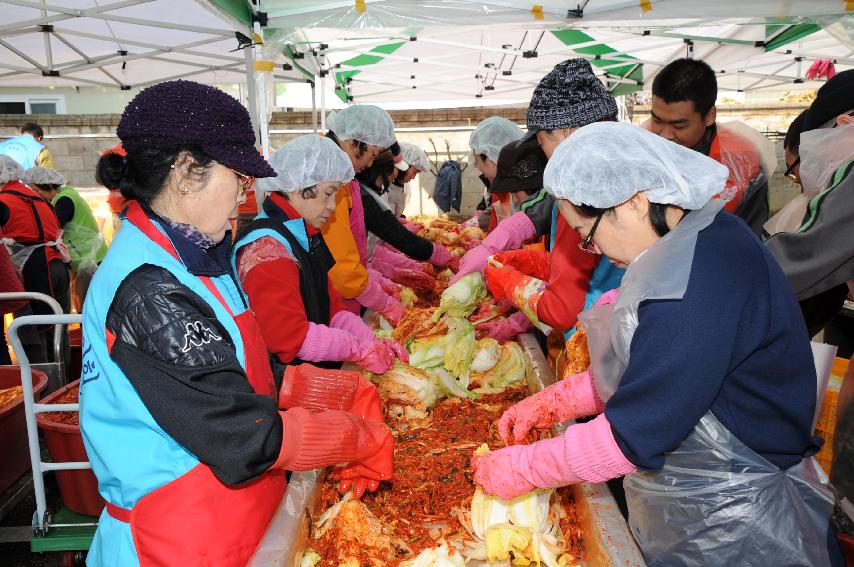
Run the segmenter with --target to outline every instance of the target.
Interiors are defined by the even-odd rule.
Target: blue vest
[[[25,170],[33,167],[39,154],[45,146],[34,139],[30,134],[22,134],[22,135],[0,142],[0,153],[9,156],[19,163]]]
[[[619,287],[626,269],[616,267],[603,255],[593,273],[589,282],[583,310],[586,310],[593,306],[598,299],[606,292]],[[552,221],[550,235],[550,250],[554,249],[555,244],[558,209],[556,203],[552,210]],[[576,332],[578,327],[574,327],[563,332],[566,341]]]
[[[141,230],[125,219],[104,261],[92,280],[83,311],[83,364],[80,393],[80,423],[85,447],[98,481],[99,491],[106,500],[122,508],[130,509],[145,495],[185,474],[199,464],[199,460],[160,428],[123,372],[109,355],[105,330],[107,314],[119,286],[132,271],[145,264],[161,266],[208,303],[231,338],[241,365],[245,367],[243,344],[240,333],[232,317],[200,279],[188,272],[182,263],[149,239]],[[129,524],[115,520],[103,510],[87,560],[87,565],[138,565]],[[229,275],[210,278],[235,315],[245,311],[239,291]]]

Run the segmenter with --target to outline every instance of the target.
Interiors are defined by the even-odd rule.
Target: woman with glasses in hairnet
[[[591,364],[587,372],[569,377],[511,407],[499,421],[499,431],[508,447],[474,459],[475,479],[487,492],[508,499],[538,487],[551,488],[578,482],[603,482],[623,475],[631,529],[649,565],[826,565],[839,563],[839,551],[827,524],[834,501],[820,482],[813,457],[820,445],[811,434],[816,405],[816,375],[808,337],[795,298],[778,264],[742,221],[721,210],[725,202],[711,198],[724,187],[728,169],[708,158],[628,124],[599,123],[583,127],[557,148],[545,171],[544,184],[556,196],[561,214],[584,238],[579,246],[606,254],[614,264],[628,268],[620,288],[579,317],[588,334]],[[571,425],[562,436],[522,446],[532,429],[549,427],[556,422],[599,414],[589,422]]]

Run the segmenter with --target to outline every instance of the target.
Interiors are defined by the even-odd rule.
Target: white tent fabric
[[[417,0],[361,0],[337,2],[318,0],[267,0],[260,5],[268,19],[267,41],[279,44],[291,61],[313,75],[335,78],[338,96],[344,100],[385,103],[477,99],[484,105],[527,101],[534,86],[555,64],[569,57],[588,57],[615,95],[650,87],[659,68],[676,58],[689,56],[707,61],[718,72],[720,90],[742,91],[771,88],[792,89],[817,88],[822,82],[805,80],[805,72],[816,59],[831,58],[839,71],[854,67],[854,16],[847,12],[845,2],[818,0],[633,0],[548,1],[527,5],[515,1]]]
[[[251,36],[250,26],[225,13],[213,10],[208,4],[190,0],[129,0],[108,2],[95,0],[2,0],[0,6],[0,86],[71,86],[94,85],[118,88],[140,87],[170,79],[187,78],[207,83],[246,82],[246,59],[242,51],[237,51],[236,30]],[[277,80],[305,80],[278,70]]]

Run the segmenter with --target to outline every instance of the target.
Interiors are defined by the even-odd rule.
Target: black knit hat
[[[487,190],[491,193],[503,193],[519,191],[525,191],[532,193],[540,190],[543,186],[543,173],[548,160],[545,154],[534,138],[524,142],[518,141],[511,142],[504,146],[499,153],[497,165],[497,174]]]
[[[205,154],[219,163],[243,174],[255,177],[275,177],[276,173],[261,155],[255,146],[255,136],[247,110],[239,101],[217,88],[190,81],[179,80],[160,83],[144,89],[129,102],[118,125],[117,134],[126,150],[131,153],[150,147],[154,148],[181,145],[191,145],[199,147]]]
[[[617,107],[614,98],[595,75],[590,64],[585,58],[567,59],[556,66],[540,82],[534,91],[527,112],[527,133],[523,140],[532,139],[538,130],[579,127],[617,116]]]
[[[818,90],[816,98],[808,109],[804,123],[804,131],[809,131],[818,128],[827,122],[845,112],[854,109],[854,69],[841,72],[830,79]]]

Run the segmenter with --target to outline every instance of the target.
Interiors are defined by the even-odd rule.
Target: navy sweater
[[[663,466],[665,453],[672,451],[686,438],[707,410],[752,450],[780,468],[789,468],[820,447],[810,430],[815,404],[816,384],[813,360],[804,321],[792,289],[774,258],[740,219],[721,211],[712,224],[699,233],[687,289],[682,300],[641,302],[638,315],[639,323],[632,341],[629,364],[616,392],[607,403],[605,412],[623,454],[641,470],[657,470]]]

